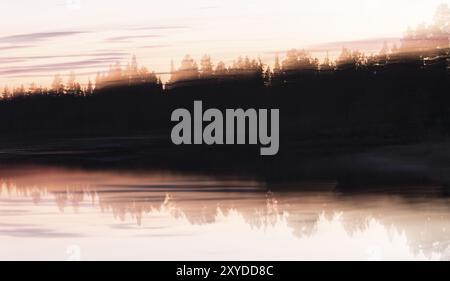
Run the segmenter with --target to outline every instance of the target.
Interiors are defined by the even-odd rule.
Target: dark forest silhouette
[[[204,56],[199,63],[186,54],[178,69],[172,68],[170,80],[164,85],[156,74],[138,66],[135,56],[124,70],[119,63],[111,66],[109,72],[97,75],[95,85],[91,81],[84,87],[77,83],[74,74],[70,75],[68,83],[64,84],[61,76],[56,75],[50,90],[33,85],[28,90],[23,87],[12,90],[5,88],[0,103],[0,128],[3,139],[18,141],[34,139],[150,135],[155,137],[153,143],[133,148],[158,167],[177,165],[189,158],[193,167],[206,165],[210,168],[225,166],[230,169],[234,162],[249,160],[262,162],[263,170],[283,170],[298,158],[390,144],[403,144],[446,139],[450,133],[449,20],[449,8],[441,6],[431,27],[422,25],[415,30],[409,30],[398,45],[385,45],[377,55],[370,55],[344,48],[335,62],[326,57],[322,62],[304,50],[289,50],[282,62],[277,56],[273,68],[264,65],[260,59],[238,58],[230,67],[221,62],[214,64],[209,56]],[[280,154],[272,159],[262,159],[257,152],[258,147],[247,146],[177,147],[170,142],[170,113],[178,107],[191,108],[194,100],[203,100],[204,107],[227,108],[280,108]],[[121,144],[114,153],[128,154],[133,149]],[[252,169],[261,164],[252,162]],[[217,159],[211,152],[219,153]]]

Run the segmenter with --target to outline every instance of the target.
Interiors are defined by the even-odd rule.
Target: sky
[[[0,11],[0,86],[28,85],[32,82],[46,86],[50,84],[54,75],[58,73],[66,77],[73,70],[82,84],[86,83],[88,78],[94,80],[97,71],[105,71],[118,60],[124,67],[134,53],[139,63],[161,74],[164,81],[172,60],[178,66],[185,53],[199,60],[203,54],[209,54],[215,63],[221,60],[228,64],[239,56],[260,57],[265,63],[272,63],[276,53],[282,57],[285,51],[292,48],[308,48],[312,49],[336,48],[356,42],[368,51],[374,51],[373,39],[380,44],[384,41],[391,42],[402,36],[408,26],[414,27],[421,23],[431,23],[436,7],[442,3],[450,4],[450,0],[277,0],[166,0],[162,1],[144,0],[1,0]]]

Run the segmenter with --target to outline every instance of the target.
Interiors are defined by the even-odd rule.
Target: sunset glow
[[[259,57],[266,63],[272,63],[276,53],[281,55],[289,48],[310,48],[328,42],[349,42],[376,38],[381,42],[400,37],[409,26],[414,27],[421,23],[431,23],[437,5],[449,1],[435,0],[363,1],[354,0],[336,1],[301,1],[287,0],[277,1],[199,0],[191,1],[171,0],[167,1],[55,0],[31,1],[25,0],[5,0],[0,2],[0,8],[3,12],[0,21],[2,28],[0,36],[0,87],[36,83],[48,86],[57,72],[65,77],[73,70],[84,85],[88,78],[94,79],[96,72],[107,70],[109,65],[119,61],[124,67],[134,53],[140,64],[159,73],[164,81],[172,59],[176,66],[187,52],[197,59],[208,53],[214,61],[222,60],[227,64],[239,56]]]

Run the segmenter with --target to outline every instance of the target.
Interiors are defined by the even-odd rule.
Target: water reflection
[[[160,172],[156,173],[90,172],[76,170],[46,169],[29,167],[20,169],[0,169],[0,259],[67,259],[67,248],[78,247],[82,259],[144,259],[148,260],[193,259],[259,259],[263,260],[286,259],[443,259],[450,260],[450,248],[448,231],[450,227],[450,207],[448,198],[431,196],[426,197],[376,193],[347,195],[333,191],[334,182],[298,183],[300,191],[276,192],[277,188],[254,181],[228,178],[220,179]],[[428,189],[432,187],[422,186],[414,189]]]

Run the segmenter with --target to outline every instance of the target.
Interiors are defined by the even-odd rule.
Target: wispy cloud
[[[0,68],[0,75],[9,75],[7,76],[15,75],[19,75],[23,74],[47,72],[54,73],[60,71],[64,71],[82,69],[97,67],[105,67],[111,63],[115,61],[119,61],[124,58],[121,56],[113,56],[109,57],[89,59],[69,62],[56,63],[44,64],[39,64],[26,66],[22,66],[6,67]]]
[[[6,46],[0,46],[0,51],[11,50],[19,49],[30,48],[35,47],[35,45],[10,45]]]
[[[0,43],[33,43],[49,39],[67,36],[75,35],[79,34],[86,33],[85,31],[61,31],[57,32],[48,32],[34,33],[20,34],[1,37],[0,38]]]
[[[25,60],[42,59],[46,59],[63,58],[84,57],[102,57],[119,56],[123,56],[129,54],[126,52],[113,52],[99,53],[93,52],[91,53],[70,54],[62,55],[46,55],[26,56],[18,56],[3,58],[0,57],[0,61],[1,60],[11,59],[9,60],[17,59]]]
[[[30,62],[36,60],[64,59],[71,58],[87,57],[100,58],[109,58],[107,59],[116,58],[122,58],[130,54],[126,52],[93,52],[91,53],[70,54],[64,55],[44,55],[24,56],[20,56],[0,57],[0,63],[6,64],[17,63],[23,63]]]
[[[16,63],[23,62],[24,60],[24,59],[13,57],[3,57],[5,58],[0,58],[0,63],[4,64],[9,63]]]
[[[170,47],[173,45],[143,45],[145,46],[141,46],[138,48],[145,49],[154,49],[163,48]]]
[[[125,30],[143,31],[146,30],[173,30],[186,29],[190,28],[189,26],[185,25],[164,25],[160,26],[146,26],[134,27],[126,28]]]
[[[153,35],[138,35],[120,36],[110,37],[105,39],[106,42],[113,43],[123,43],[130,42],[130,40],[135,39],[157,38],[160,37],[161,37],[161,35],[157,35],[151,34]]]

